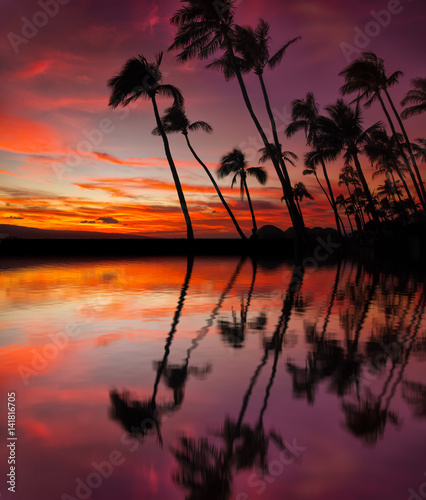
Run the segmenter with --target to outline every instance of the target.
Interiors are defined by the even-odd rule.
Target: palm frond
[[[299,36],[287,42],[268,60],[267,64],[270,69],[274,69],[281,61],[288,47],[300,40],[301,40],[301,36]]]
[[[195,131],[201,130],[207,133],[211,133],[213,130],[213,129],[207,122],[201,121],[197,121],[188,126],[188,130]]]
[[[259,183],[263,185],[267,182],[267,174],[263,167],[251,167],[247,169],[246,170],[247,174],[251,176],[254,176]]]

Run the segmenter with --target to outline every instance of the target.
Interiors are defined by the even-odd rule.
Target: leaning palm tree
[[[362,126],[362,114],[358,103],[354,108],[345,103],[341,98],[336,103],[325,108],[330,117],[319,116],[318,121],[318,144],[323,154],[330,159],[335,159],[342,151],[347,165],[353,161],[364,192],[368,202],[377,232],[381,232],[379,217],[375,208],[373,198],[364,174],[359,160],[359,156],[365,143],[373,132],[381,128],[381,123],[379,122],[364,130]]]
[[[343,70],[338,74],[345,77],[345,83],[340,90],[343,96],[358,91],[358,102],[362,99],[367,99],[365,106],[368,107],[376,100],[378,100],[386,117],[394,137],[397,137],[395,127],[382,97],[382,92],[384,93],[397,120],[403,134],[405,141],[405,147],[408,151],[415,174],[412,169],[410,163],[400,140],[397,138],[398,147],[401,155],[408,170],[420,201],[426,211],[426,194],[422,178],[415,159],[408,136],[399,114],[388,91],[389,88],[397,83],[399,78],[404,73],[397,71],[388,77],[385,72],[384,61],[372,52],[364,52],[361,56],[351,63]]]
[[[263,185],[267,182],[267,174],[263,167],[248,167],[248,163],[243,152],[238,149],[234,149],[233,151],[225,155],[221,159],[217,177],[222,178],[234,173],[230,187],[232,188],[239,178],[240,180],[240,189],[241,197],[244,198],[244,193],[246,194],[252,218],[253,227],[252,231],[254,234],[257,230],[257,226],[252,204],[246,180],[248,175],[250,176],[254,176],[259,183]]]
[[[412,86],[413,88],[408,91],[405,97],[401,102],[402,107],[408,105],[406,104],[410,104],[401,114],[402,119],[406,119],[420,114],[426,112],[426,78],[417,77],[411,80]]]
[[[294,197],[299,211],[301,214],[300,202],[305,198],[312,200],[315,198],[310,194],[303,182],[296,182],[293,189]]]
[[[334,213],[336,225],[338,232],[342,236],[338,211],[334,195],[326,167],[323,155],[318,147],[317,138],[318,132],[317,127],[317,123],[319,115],[319,107],[313,93],[308,93],[305,99],[297,99],[292,102],[292,123],[287,127],[286,132],[287,137],[290,137],[299,130],[304,130],[308,146],[309,145],[313,147],[317,155],[311,155],[312,161],[317,161],[322,167],[324,177],[327,185],[328,193],[327,198]]]
[[[364,151],[370,159],[371,164],[376,167],[376,171],[373,175],[373,179],[379,174],[384,174],[391,177],[394,185],[396,183],[395,176],[395,172],[403,185],[411,205],[414,214],[417,212],[417,207],[406,182],[404,175],[406,170],[402,164],[396,137],[389,137],[385,129],[374,132],[367,141],[364,147]]]
[[[415,143],[412,145],[415,152],[415,157],[421,161],[419,162],[426,163],[426,139],[422,138],[417,138]]]
[[[236,56],[234,47],[235,27],[234,17],[236,5],[236,0],[203,0],[182,0],[183,6],[171,17],[171,24],[179,28],[170,49],[178,49],[182,51],[177,55],[178,62],[184,62],[195,57],[205,60],[219,50],[224,50],[232,69],[231,74],[236,76],[247,109],[266,148],[268,148],[269,141],[253,109],[242,74],[243,66],[240,58]],[[290,217],[300,242],[307,243],[307,236],[305,226],[299,215],[293,198],[290,180],[285,177],[278,161],[273,159],[274,168],[280,181],[286,201]]]
[[[177,171],[172,156],[168,140],[163,128],[160,117],[156,100],[156,95],[163,95],[173,97],[175,104],[183,105],[183,98],[179,90],[175,87],[171,85],[162,84],[162,74],[160,70],[160,66],[163,55],[161,51],[156,57],[155,62],[148,62],[146,58],[142,55],[128,59],[119,73],[108,81],[108,86],[111,90],[109,105],[112,109],[120,105],[124,107],[141,97],[147,99],[151,100],[153,107],[158,129],[163,140],[165,152],[172,174],[182,211],[185,219],[187,230],[187,239],[194,239],[193,229],[186,202]]]
[[[161,119],[164,131],[167,133],[172,133],[181,132],[185,137],[187,145],[195,159],[202,167],[208,176],[214,187],[221,201],[228,213],[237,231],[243,240],[246,238],[234,216],[229,206],[225,200],[214,178],[205,164],[196,153],[191,144],[188,136],[190,131],[202,130],[208,133],[212,132],[212,127],[207,123],[203,121],[190,122],[182,106],[173,106],[166,109],[165,113]],[[157,126],[152,132],[155,136],[162,134]]]
[[[353,226],[350,217],[351,214],[354,214],[354,207],[350,199],[345,199],[343,195],[339,194],[336,198],[336,202],[339,206],[343,208],[348,220],[352,235],[354,234]]]
[[[288,47],[302,38],[297,37],[284,43],[272,56],[270,52],[270,25],[262,19],[259,19],[257,26],[253,28],[249,26],[235,26],[233,34],[233,46],[237,56],[238,68],[240,72],[245,73],[252,71],[258,77],[266,109],[271,125],[274,143],[269,145],[271,155],[274,149],[270,146],[275,146],[274,150],[279,150],[280,146],[275,118],[272,109],[264,78],[264,72],[266,68],[273,69],[280,63]],[[215,68],[221,70],[227,79],[237,76],[233,64],[228,52],[227,52],[220,58],[215,60],[206,67],[211,68]],[[285,156],[281,155],[276,158],[286,182],[290,184],[290,179],[285,161]],[[291,200],[286,200],[290,211]],[[265,150],[269,147],[265,145]]]

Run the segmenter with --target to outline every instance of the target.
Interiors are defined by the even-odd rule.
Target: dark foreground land
[[[167,255],[240,255],[269,255],[280,256],[284,258],[311,255],[320,261],[326,256],[331,257],[336,257],[343,254],[364,253],[373,253],[377,256],[382,255],[408,256],[417,260],[422,258],[426,250],[426,238],[416,237],[394,238],[379,239],[371,238],[339,240],[336,236],[325,233],[312,238],[309,248],[302,250],[298,248],[293,239],[252,239],[248,240],[234,239],[124,239],[33,239],[7,238],[0,241],[0,257],[11,257],[20,256],[24,257],[85,256],[144,256]]]

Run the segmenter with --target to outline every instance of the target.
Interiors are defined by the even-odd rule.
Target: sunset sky
[[[235,81],[228,82],[217,72],[205,69],[205,62],[193,61],[183,65],[176,64],[174,52],[167,52],[175,33],[168,20],[181,4],[178,0],[127,0],[111,3],[94,0],[22,0],[15,2],[0,0],[2,15],[2,33],[0,39],[0,79],[2,102],[0,113],[0,223],[47,229],[86,230],[165,237],[185,237],[186,230],[161,139],[150,135],[155,123],[150,101],[139,101],[126,108],[113,111],[107,107],[109,95],[105,82],[119,71],[125,60],[140,53],[151,59],[161,50],[165,51],[163,62],[164,82],[178,86],[184,94],[189,119],[209,121],[214,130],[212,135],[196,132],[192,137],[193,146],[212,171],[216,170],[220,157],[235,147],[241,148],[255,166],[258,158],[253,152],[262,146],[243,102],[238,85]],[[300,35],[302,40],[290,48],[280,67],[265,76],[284,149],[293,151],[301,157],[307,149],[302,132],[290,140],[284,138],[283,131],[289,120],[290,102],[312,90],[322,106],[333,103],[344,80],[337,74],[349,63],[342,50],[342,43],[354,46],[356,31],[368,29],[375,35],[361,50],[371,50],[384,59],[388,74],[401,69],[405,74],[391,91],[397,105],[409,89],[412,77],[426,76],[424,61],[426,4],[421,0],[363,0],[357,1],[317,0],[265,1],[239,0],[236,21],[240,24],[255,24],[260,17],[271,23],[272,51],[287,40]],[[170,137],[172,150],[185,192],[196,237],[238,236],[203,170],[194,162],[181,134]],[[286,230],[289,222],[272,166],[268,165],[269,180],[265,188],[249,181],[259,226],[272,223]],[[334,225],[331,212],[314,179],[302,176],[302,160],[296,168],[290,167],[292,183],[303,180],[316,200],[302,203],[308,227]],[[229,177],[218,182],[246,233],[250,234],[251,223],[246,200],[240,200],[238,189],[231,190]],[[264,126],[268,128],[257,80],[250,75],[247,83],[254,107]],[[407,119],[406,126],[411,139],[425,136],[426,115]],[[365,126],[384,118],[375,104],[365,115]],[[343,192],[336,184],[342,160],[329,167],[336,193]],[[384,25],[375,32],[375,14],[382,10]],[[159,100],[161,110],[170,105],[170,100]],[[371,180],[372,169],[364,159],[367,176]]]

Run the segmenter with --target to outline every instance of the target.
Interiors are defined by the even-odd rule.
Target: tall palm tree
[[[420,160],[422,163],[426,163],[426,139],[422,138],[417,138],[415,144],[414,142],[413,146],[415,153],[416,158]]]
[[[266,68],[273,69],[280,63],[288,47],[302,38],[298,37],[284,43],[272,56],[270,53],[270,25],[261,18],[256,27],[244,26],[235,25],[233,35],[233,46],[237,56],[238,67],[240,72],[245,73],[253,71],[259,80],[266,109],[271,125],[274,143],[269,145],[270,151],[272,153],[271,145],[275,145],[275,151],[280,149],[279,141],[275,118],[273,114],[264,78],[264,72]],[[232,61],[227,51],[221,58],[215,60],[206,67],[211,68],[220,69],[228,80],[236,75]],[[290,179],[285,161],[285,156],[279,155],[277,159],[285,179],[286,183],[290,183]]]
[[[163,95],[173,97],[175,104],[183,105],[183,98],[179,90],[175,87],[171,85],[162,84],[162,75],[160,68],[163,54],[161,51],[156,57],[155,62],[148,62],[146,58],[142,55],[128,59],[119,73],[108,81],[107,85],[111,90],[109,105],[112,109],[120,105],[124,107],[131,102],[141,98],[150,99],[152,103],[156,120],[157,126],[163,141],[165,152],[173,177],[182,211],[185,219],[188,239],[193,239],[194,237],[191,220],[189,214],[185,198],[177,171],[172,156],[168,140],[163,128],[160,117],[156,100],[156,95]]]
[[[294,194],[294,198],[296,202],[299,211],[301,214],[300,202],[305,198],[312,200],[315,198],[308,192],[308,191],[305,185],[301,182],[296,182],[293,189]]]
[[[240,181],[240,189],[241,197],[244,198],[244,193],[246,194],[252,218],[253,227],[252,231],[254,234],[257,230],[257,226],[250,196],[246,180],[248,175],[250,176],[254,176],[259,183],[263,185],[267,182],[267,174],[263,167],[248,167],[248,163],[243,152],[237,148],[232,151],[221,158],[218,174],[219,178],[223,178],[234,173],[231,184],[232,188],[239,177]]]
[[[384,130],[379,130],[372,134],[364,146],[364,151],[369,158],[372,165],[375,165],[376,171],[373,175],[373,179],[380,173],[385,173],[385,175],[391,176],[394,184],[395,184],[394,172],[396,172],[405,190],[410,201],[411,207],[414,213],[417,213],[417,208],[404,177],[404,171],[405,169],[401,161],[400,155],[395,136],[389,137],[386,131]]]
[[[361,56],[351,63],[343,70],[338,74],[345,77],[345,83],[340,90],[343,95],[346,95],[355,92],[359,94],[356,100],[367,99],[365,104],[368,108],[377,98],[386,117],[394,137],[397,137],[395,127],[388,111],[382,97],[382,91],[385,95],[402,131],[405,141],[405,146],[409,154],[415,175],[399,138],[396,138],[400,152],[409,172],[419,198],[425,211],[426,209],[426,194],[421,175],[414,157],[408,137],[400,116],[396,109],[392,99],[389,93],[388,88],[398,83],[398,78],[403,74],[398,70],[388,77],[385,72],[384,61],[376,56],[373,52],[364,52]]]
[[[292,123],[287,127],[286,132],[287,137],[290,137],[300,130],[304,130],[308,146],[313,146],[316,155],[312,154],[311,157],[312,162],[316,161],[322,166],[323,174],[326,181],[328,192],[327,198],[334,213],[336,225],[338,232],[342,237],[342,231],[340,224],[339,216],[335,199],[323,156],[318,146],[317,136],[318,134],[317,124],[319,115],[319,107],[313,93],[308,93],[305,99],[299,99],[292,101]]]
[[[235,33],[235,26],[234,17],[236,4],[235,0],[203,0],[182,0],[183,6],[171,18],[172,25],[177,26],[178,30],[173,43],[169,49],[180,49],[177,59],[180,63],[196,57],[204,61],[219,50],[224,50],[232,68],[231,74],[236,76],[247,109],[266,148],[268,148],[269,142],[265,132],[260,123],[253,109],[242,74],[242,64],[235,54],[233,42]],[[299,241],[307,244],[307,235],[304,224],[299,215],[293,197],[290,180],[285,177],[278,161],[273,159],[274,168],[280,181],[286,201],[290,217]]]
[[[417,77],[411,80],[411,83],[413,88],[409,90],[404,98],[401,102],[402,107],[408,104],[412,105],[408,107],[401,113],[401,119],[406,119],[420,114],[426,112],[426,78]]]
[[[362,126],[362,114],[358,103],[354,108],[345,103],[341,98],[336,103],[325,108],[331,118],[320,116],[318,119],[318,129],[319,133],[317,141],[324,155],[331,159],[335,159],[342,151],[347,164],[353,161],[355,167],[373,216],[377,232],[381,233],[380,222],[369,187],[364,175],[359,159],[359,155],[366,141],[374,131],[378,130],[382,126],[379,122],[364,130]]]
[[[377,193],[379,196],[387,198],[392,201],[391,205],[394,210],[394,214],[399,214],[401,218],[406,219],[406,215],[403,201],[401,195],[402,193],[401,188],[401,184],[397,181],[389,179],[385,179],[384,183],[377,188]],[[398,200],[396,199],[398,196]]]
[[[345,199],[345,197],[341,194],[339,194],[336,198],[336,203],[343,208],[348,220],[352,235],[354,233],[353,226],[349,215],[354,213],[354,207],[350,202],[350,197],[349,199]]]
[[[203,121],[198,121],[191,123],[188,118],[183,107],[173,106],[166,109],[165,113],[161,119],[164,131],[167,133],[172,133],[181,132],[185,137],[187,145],[195,159],[202,167],[208,176],[214,187],[221,201],[228,213],[237,231],[243,240],[246,238],[234,216],[229,206],[225,200],[214,178],[205,164],[196,153],[191,144],[189,138],[189,132],[200,130],[210,133],[213,129],[209,124]],[[157,126],[152,133],[155,135],[160,135],[160,131]]]

